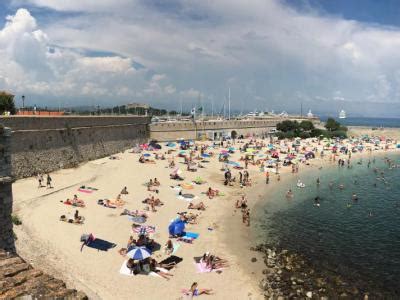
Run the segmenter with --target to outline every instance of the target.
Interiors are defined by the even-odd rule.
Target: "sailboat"
[[[339,119],[346,119],[346,112],[343,110],[342,109],[339,113]]]

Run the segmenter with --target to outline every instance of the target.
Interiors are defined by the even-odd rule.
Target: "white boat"
[[[341,110],[339,114],[339,119],[346,119],[346,112],[343,110]]]

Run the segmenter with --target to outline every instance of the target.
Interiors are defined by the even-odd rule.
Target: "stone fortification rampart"
[[[3,249],[7,251],[14,252],[15,250],[11,216],[12,212],[12,187],[11,164],[11,130],[7,128],[0,127],[0,249]]]
[[[144,142],[149,139],[149,132],[148,125],[151,120],[147,117],[132,116],[116,117],[92,116],[94,117],[5,117],[0,119],[0,123],[10,127],[13,133],[13,138],[11,143],[12,161],[12,175],[19,178],[31,176],[38,172],[46,173],[62,168],[73,167],[82,162],[104,157],[121,151],[131,147],[135,144]]]
[[[197,139],[204,136],[212,139],[216,139],[222,136],[231,136],[235,132],[237,136],[243,135],[243,136],[256,134],[257,135],[267,134],[272,129],[276,129],[276,124],[286,119],[278,117],[270,117],[270,118],[239,120],[217,120],[177,122],[163,122],[152,124],[150,126],[151,138],[156,140],[163,141],[177,140],[181,138],[186,139]],[[291,118],[291,120],[296,120],[300,121],[307,118],[299,118]],[[319,120],[315,118],[311,119],[307,119],[317,123]]]

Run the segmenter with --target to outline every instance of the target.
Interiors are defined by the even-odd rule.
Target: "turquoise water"
[[[354,159],[352,169],[335,167],[325,169],[307,174],[308,178],[293,176],[293,180],[285,184],[274,192],[273,199],[259,207],[256,219],[256,228],[259,238],[270,243],[277,244],[284,248],[302,254],[317,267],[328,269],[348,279],[355,284],[370,289],[383,290],[391,295],[399,297],[400,293],[400,285],[398,281],[400,277],[400,168],[389,169],[383,158],[376,157],[376,162],[367,167],[368,158],[364,158],[362,165],[357,164],[358,159]],[[290,200],[286,199],[285,194],[288,188],[293,189],[295,196]],[[294,185],[299,177],[306,185],[305,189],[298,188]],[[400,164],[400,156],[390,156],[396,164]],[[316,206],[314,200],[316,196],[320,197],[320,207]],[[357,193],[358,201],[352,201],[352,193]],[[318,176],[321,181],[320,187],[315,183]],[[344,184],[344,190],[339,190],[339,184]],[[374,173],[374,168],[379,168],[378,174]],[[334,184],[332,188],[328,185],[331,180]],[[383,171],[385,180],[381,179]]]

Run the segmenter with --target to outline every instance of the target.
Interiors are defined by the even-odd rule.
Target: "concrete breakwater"
[[[1,117],[0,123],[12,129],[11,149],[12,175],[16,178],[29,177],[38,172],[50,172],[62,168],[73,167],[82,162],[104,157],[127,149],[137,143],[146,142],[149,138],[149,117],[134,116],[112,117],[107,116],[63,117]]]

